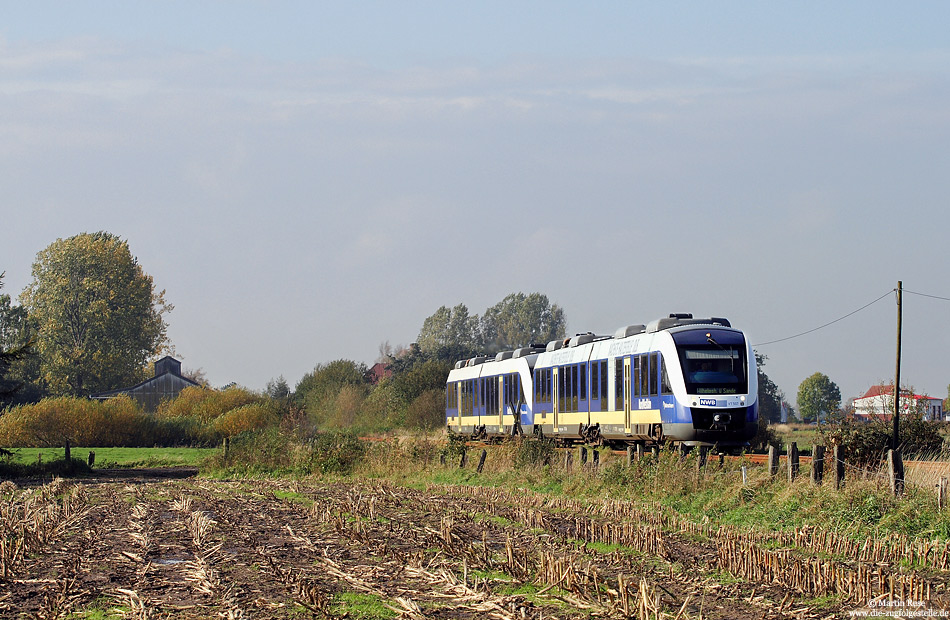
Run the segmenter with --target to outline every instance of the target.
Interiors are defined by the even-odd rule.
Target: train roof
[[[654,333],[681,327],[706,325],[732,328],[729,319],[719,317],[695,318],[689,313],[674,313],[666,317],[657,319],[647,324],[638,324],[621,327],[611,336],[596,335],[591,332],[577,334],[572,337],[550,341],[546,344],[535,344],[510,351],[499,352],[494,357],[480,356],[455,362],[454,369],[458,369],[476,366],[484,363],[499,362],[504,360],[531,357],[528,361],[530,366],[539,354],[567,348],[571,348],[598,341],[612,339],[621,339],[644,333]]]

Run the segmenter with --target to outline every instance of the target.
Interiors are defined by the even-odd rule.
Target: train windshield
[[[722,395],[748,393],[748,384],[745,345],[742,337],[725,337],[717,338],[704,332],[701,340],[695,336],[688,338],[675,338],[685,381],[686,392],[691,394]]]

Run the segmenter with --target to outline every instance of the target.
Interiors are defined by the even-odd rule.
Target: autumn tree
[[[345,426],[347,421],[351,422],[355,420],[363,400],[369,391],[366,364],[344,359],[340,359],[324,364],[319,364],[299,381],[294,391],[293,398],[296,405],[306,410],[312,421],[321,427],[329,425]]]
[[[820,372],[816,372],[801,383],[799,387],[797,398],[800,413],[804,421],[821,421],[838,412],[841,404],[840,388],[827,376]]]
[[[38,254],[32,270],[33,281],[21,295],[21,299],[37,329],[37,347],[40,358],[40,378],[52,394],[83,395],[130,385],[142,379],[149,359],[159,355],[168,342],[163,315],[173,309],[164,299],[164,291],[156,292],[152,279],[132,256],[127,242],[107,232],[81,234],[65,239],[59,239]]]
[[[486,351],[491,352],[525,346],[535,343],[543,343],[564,337],[566,330],[566,320],[563,308],[551,303],[546,295],[539,293],[524,294],[519,292],[510,294],[497,304],[487,309],[480,320],[480,344]]]

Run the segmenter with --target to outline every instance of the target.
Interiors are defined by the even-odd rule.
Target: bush
[[[770,445],[780,445],[781,441],[773,428],[765,418],[759,416],[756,435],[750,441],[750,446],[753,451],[767,451]]]
[[[312,451],[307,443],[301,441],[295,432],[287,432],[275,427],[271,427],[254,433],[245,433],[232,439],[228,456],[219,452],[208,460],[207,467],[230,472],[237,470],[243,474],[289,474],[306,475],[309,471]]]
[[[554,440],[543,438],[519,437],[516,441],[514,453],[514,467],[539,466],[549,464],[552,462],[556,454],[556,450]]]
[[[847,420],[827,434],[829,444],[841,446],[847,458],[859,464],[874,466],[883,462],[892,442],[893,432],[891,424],[881,421],[873,420],[869,422]],[[904,456],[924,454],[931,455],[942,452],[943,438],[940,432],[940,423],[924,421],[919,415],[906,418],[902,417],[899,426],[899,438],[901,450]]]
[[[412,401],[407,409],[405,417],[406,427],[427,430],[431,430],[445,425],[446,418],[445,405],[445,390],[430,389],[425,391]]]
[[[233,409],[217,417],[211,426],[218,438],[233,437],[243,433],[260,430],[269,426],[273,426],[278,419],[272,408],[262,403],[249,403]]]
[[[177,398],[162,403],[156,413],[156,417],[165,418],[196,417],[203,422],[212,422],[217,418],[230,411],[249,404],[259,404],[265,402],[265,398],[248,390],[238,387],[233,387],[220,391],[212,390],[201,387],[188,387],[183,390]]]
[[[75,397],[48,398],[34,404],[22,405],[10,409],[0,417],[0,445],[15,446],[61,446],[68,442],[75,446],[134,446],[151,445],[156,431],[156,425],[151,415],[142,411],[136,402],[125,396],[121,396],[104,401],[98,401]]]
[[[333,431],[318,434],[310,443],[312,452],[311,461],[313,470],[318,470],[324,474],[345,474],[350,473],[359,460],[363,457],[365,450],[363,443],[356,435],[348,432],[340,432]]]
[[[14,463],[7,459],[0,460],[0,479],[12,479],[16,478],[56,476],[61,477],[76,476],[88,474],[92,471],[84,459],[73,458],[69,461],[62,459],[37,463]]]

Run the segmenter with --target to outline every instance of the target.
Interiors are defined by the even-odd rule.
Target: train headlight
[[[744,396],[740,396],[740,402],[744,403],[746,399],[747,398],[743,395]]]

